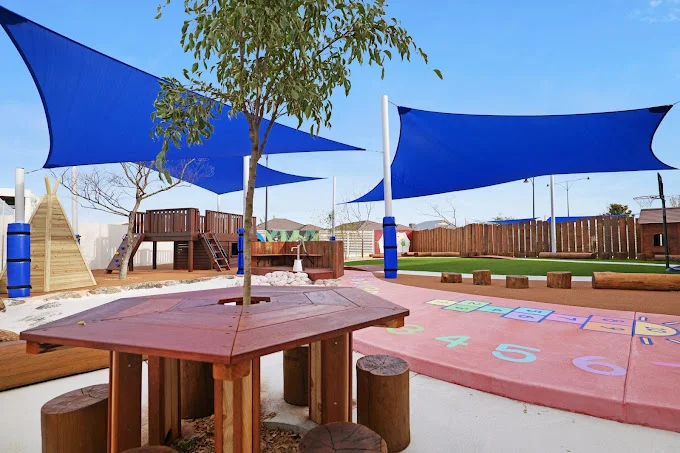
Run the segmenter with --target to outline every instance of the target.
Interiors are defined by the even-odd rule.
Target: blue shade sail
[[[160,150],[161,144],[149,137],[153,125],[150,116],[154,109],[153,104],[160,90],[159,78],[98,52],[35,23],[0,6],[0,23],[23,58],[39,91],[45,111],[50,135],[50,150],[44,168],[123,162],[153,161]],[[251,150],[247,121],[242,113],[231,119],[227,116],[230,107],[225,107],[221,117],[213,121],[215,129],[213,135],[201,146],[185,147],[181,150],[172,149],[167,153],[169,159],[228,157],[250,155]],[[270,132],[265,154],[324,151],[355,150],[359,148],[319,137],[276,123]],[[269,122],[264,119],[260,130],[265,130]]]
[[[394,200],[479,188],[544,175],[674,169],[655,158],[651,148],[652,140],[657,128],[672,105],[635,110],[603,113],[545,116],[506,116],[449,114],[399,107],[401,125],[400,138],[392,166],[392,191]],[[375,188],[353,202],[365,202],[384,200],[382,181]]]
[[[208,190],[217,194],[236,192],[243,190],[243,158],[239,157],[226,158],[199,159],[188,164],[184,174],[185,181]],[[298,176],[281,172],[258,164],[255,184],[255,188],[267,187],[316,180],[321,178]],[[182,175],[182,171],[187,161],[168,160],[166,164],[167,169],[171,176],[177,178]]]

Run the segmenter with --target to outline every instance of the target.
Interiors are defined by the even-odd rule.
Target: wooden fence
[[[463,227],[448,229],[442,228],[430,230],[414,231],[411,246],[412,252],[457,252],[464,256],[497,255],[503,256],[528,257],[536,256],[540,253],[550,251],[550,223],[539,219],[515,224],[470,224]],[[638,223],[633,217],[609,216],[597,216],[556,224],[556,252],[580,252],[593,253],[600,258],[624,258],[635,259],[640,252],[641,243]]]

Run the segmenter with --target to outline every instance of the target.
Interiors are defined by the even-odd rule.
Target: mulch
[[[399,274],[396,280],[388,280],[403,285],[469,294],[565,305],[638,312],[676,315],[680,315],[680,292],[593,289],[591,282],[572,282],[572,289],[561,289],[547,288],[545,281],[536,281],[530,280],[528,289],[511,289],[505,288],[505,280],[492,280],[492,286],[476,286],[472,284],[472,279],[463,279],[463,284],[440,283],[440,277],[420,276]],[[373,274],[377,277],[383,279],[382,274]]]

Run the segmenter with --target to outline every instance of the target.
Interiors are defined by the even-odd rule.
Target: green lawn
[[[399,258],[399,269],[404,270],[442,272],[448,272],[471,273],[475,270],[489,269],[493,274],[508,275],[545,275],[550,271],[571,271],[574,276],[591,276],[594,271],[606,271],[636,273],[665,273],[665,266],[654,266],[613,264],[600,261],[595,261],[591,263],[559,262],[538,259],[530,260],[491,259],[477,258],[414,257],[413,257]],[[363,264],[383,266],[383,260],[373,260],[348,261],[346,265],[359,265]]]

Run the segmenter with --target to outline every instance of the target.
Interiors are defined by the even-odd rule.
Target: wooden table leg
[[[343,334],[325,341],[310,343],[309,362],[310,376],[309,403],[310,419],[318,424],[323,424],[335,422],[351,422],[352,406],[352,394],[351,355],[352,349],[351,334]]]
[[[148,363],[149,414],[148,418],[149,426],[149,445],[163,445],[181,437],[180,398],[180,377],[179,360],[153,356],[149,356]]]
[[[141,443],[141,391],[142,359],[141,355],[118,352],[110,352],[108,420],[108,453],[117,453],[132,448],[139,447]]]
[[[213,375],[215,383],[215,453],[260,453],[260,363],[259,358],[254,360],[228,366],[228,365],[213,364]]]

